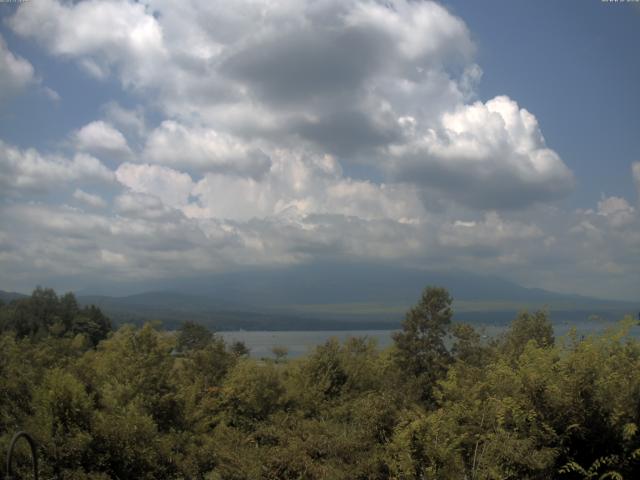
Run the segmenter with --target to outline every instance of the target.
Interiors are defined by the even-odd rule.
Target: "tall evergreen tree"
[[[396,359],[403,370],[417,378],[422,392],[423,399],[429,402],[433,400],[433,387],[436,381],[446,375],[447,367],[451,360],[451,356],[446,347],[444,341],[449,330],[453,313],[451,306],[453,300],[447,290],[441,287],[428,286],[423,292],[420,301],[408,311],[402,325],[402,331],[393,335],[396,348]]]

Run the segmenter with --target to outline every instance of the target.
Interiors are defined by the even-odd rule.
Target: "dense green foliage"
[[[428,288],[407,317],[393,347],[382,352],[367,338],[353,338],[343,344],[330,340],[302,359],[286,360],[286,350],[276,350],[277,360],[250,360],[243,345],[230,346],[195,324],[185,324],[178,334],[159,331],[149,324],[141,328],[126,326],[101,336],[108,323],[96,309],[79,309],[69,294],[59,298],[51,291],[38,289],[30,299],[0,306],[0,452],[5,451],[12,433],[23,428],[33,433],[41,446],[43,478],[147,479],[457,479],[640,478],[640,343],[628,335],[633,323],[630,318],[608,333],[583,339],[573,335],[557,341],[544,312],[521,313],[502,337],[486,342],[471,326],[452,324],[451,299],[444,289]]]
[[[19,338],[29,337],[33,339],[48,337],[72,337],[79,334],[84,336],[93,346],[105,338],[111,329],[110,320],[95,306],[80,308],[73,293],[68,293],[60,297],[51,289],[45,289],[38,287],[33,292],[31,297],[12,301],[8,305],[0,304],[0,332],[11,331]]]

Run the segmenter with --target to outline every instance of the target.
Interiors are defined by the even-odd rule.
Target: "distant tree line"
[[[72,295],[57,296],[52,290],[37,289],[30,298],[0,306],[0,454],[5,450],[13,432],[24,428],[34,434],[41,448],[41,478],[72,479],[196,479],[222,480],[375,479],[640,479],[640,342],[629,335],[634,321],[629,317],[605,334],[580,338],[575,332],[557,341],[545,312],[520,313],[503,335],[488,340],[470,325],[453,323],[452,299],[444,288],[428,287],[406,317],[392,347],[380,351],[371,339],[328,340],[301,359],[286,360],[286,351],[278,349],[275,360],[249,358],[244,344],[227,345],[220,337],[194,322],[186,322],[177,334],[158,330],[151,323],[140,328],[125,326],[110,332],[108,319],[95,307],[79,308]]]
[[[98,307],[92,305],[80,308],[73,293],[67,293],[59,297],[53,289],[37,287],[30,297],[14,300],[5,305],[0,299],[0,332],[8,331],[13,333],[19,339],[25,338],[38,339],[46,337],[72,337],[81,334],[94,346],[107,337],[111,329],[111,322]]]

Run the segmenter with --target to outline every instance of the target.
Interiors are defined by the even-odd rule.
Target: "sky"
[[[21,3],[0,3],[0,290],[30,291],[37,284],[76,290],[98,282],[138,282],[195,277],[222,272],[328,262],[377,263],[491,274],[531,287],[617,299],[637,300],[640,293],[640,69],[640,2],[608,2],[599,0],[533,1],[280,0],[149,0],[136,2],[120,0],[33,0]]]

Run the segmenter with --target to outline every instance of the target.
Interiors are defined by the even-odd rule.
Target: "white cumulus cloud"
[[[333,214],[357,217],[367,220],[374,219],[388,219],[394,222],[418,218],[425,214],[416,190],[406,185],[386,185],[364,180],[355,180],[343,175],[341,165],[331,156],[295,155],[285,152],[277,152],[272,155],[272,164],[269,172],[259,179],[244,177],[231,177],[219,174],[207,174],[194,188],[193,193],[201,207],[191,210],[192,215],[239,220],[283,215],[303,216],[313,214]]]
[[[270,162],[269,157],[257,148],[212,129],[195,127],[189,128],[177,122],[168,120],[163,122],[159,127],[150,133],[145,149],[144,157],[151,161],[175,167],[194,168],[200,171],[215,171],[253,177],[259,177],[268,170]]]
[[[476,208],[515,208],[564,196],[572,189],[574,180],[572,173],[556,153],[547,147],[541,133],[535,116],[506,96],[499,96],[485,103],[479,102],[469,105],[461,105],[443,114],[438,127],[421,130],[410,122],[406,128],[409,141],[391,146],[390,151],[393,159],[390,163],[391,172],[398,178],[414,182],[439,191],[446,196],[468,206]]]
[[[34,149],[23,150],[0,141],[0,183],[3,193],[10,194],[33,193],[41,193],[64,188],[68,183],[82,181],[112,182],[114,173],[96,158],[84,153],[75,154],[71,159],[54,155],[44,155]]]
[[[0,100],[9,98],[22,90],[28,85],[34,81],[34,69],[30,62],[25,59],[15,55],[9,50],[3,37],[0,35]]]
[[[73,194],[73,198],[77,200],[82,203],[94,208],[106,208],[107,204],[103,198],[98,195],[89,193],[84,191],[80,189],[76,189]]]
[[[114,71],[118,74],[125,85],[135,88],[146,84],[157,73],[156,69],[159,59],[164,56],[161,28],[147,7],[142,3],[125,1],[99,0],[91,0],[74,3],[60,2],[53,0],[43,0],[20,6],[10,21],[10,26],[17,34],[35,38],[50,52],[61,57],[76,58],[84,69],[95,77],[104,78]]]
[[[633,222],[635,214],[635,210],[624,198],[616,197],[603,197],[598,203],[597,213],[607,219],[613,227],[618,227],[623,226]]]
[[[183,206],[187,204],[189,200],[189,196],[194,186],[192,179],[188,174],[163,166],[143,164],[122,163],[115,172],[116,179],[122,184],[134,192],[152,195],[162,200],[165,205],[174,207]]]
[[[94,121],[77,130],[74,135],[75,144],[78,149],[96,153],[105,153],[115,155],[119,155],[127,157],[131,153],[124,135],[110,124],[103,121]]]
[[[456,221],[443,225],[439,233],[439,240],[444,246],[463,247],[489,247],[502,248],[515,241],[538,239],[544,235],[542,231],[536,224],[529,224],[518,221],[509,221],[502,218],[495,212],[488,212],[481,221]]]

